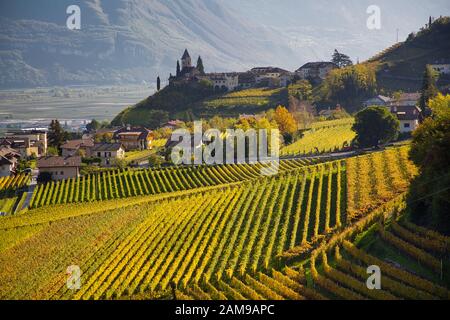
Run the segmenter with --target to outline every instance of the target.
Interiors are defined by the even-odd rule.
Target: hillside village
[[[60,146],[60,154],[56,156],[47,154],[48,138],[48,130],[18,130],[6,133],[0,140],[0,176],[7,176],[17,174],[18,167],[21,160],[37,159],[36,166],[40,173],[48,175],[48,179],[61,180],[80,176],[82,166],[94,164],[100,167],[124,166],[127,153],[141,151],[142,157],[136,156],[134,161],[128,164],[148,163],[146,158],[153,148],[152,142],[155,138],[154,130],[141,126],[127,125],[89,130],[76,139],[64,141]],[[265,90],[280,88],[286,88],[295,83],[306,81],[316,86],[320,85],[333,70],[338,70],[339,66],[333,62],[308,62],[292,72],[276,67],[256,67],[246,72],[210,73],[205,73],[202,58],[198,56],[197,65],[193,66],[192,60],[186,48],[181,58],[181,66],[178,61],[175,75],[170,74],[168,87],[189,86],[198,83],[206,83],[213,88],[215,92],[237,92],[254,88],[261,88]],[[418,92],[407,93],[401,92],[395,97],[376,95],[362,102],[363,108],[374,106],[383,106],[399,120],[399,132],[407,137],[419,126],[422,112],[418,105],[422,93]],[[185,122],[177,119],[170,119],[159,128],[166,131],[163,141],[167,141],[169,131],[187,126]],[[313,109],[309,110],[317,117],[324,119],[333,119],[333,115],[340,110],[340,105],[317,111]],[[432,69],[442,76],[450,76],[450,62],[439,61],[430,65]],[[258,114],[239,114],[238,119],[258,119]],[[173,145],[169,140],[167,148]],[[159,149],[160,155],[165,153]]]

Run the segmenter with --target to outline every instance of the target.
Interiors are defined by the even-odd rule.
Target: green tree
[[[99,123],[97,120],[93,119],[90,123],[86,125],[86,129],[90,132],[97,130],[101,127],[100,121]]]
[[[289,95],[290,95],[302,101],[308,101],[312,100],[313,94],[313,88],[311,84],[308,80],[300,80],[295,83],[288,86]]]
[[[53,146],[51,146],[47,148],[47,155],[50,156],[58,156],[59,154],[59,152],[57,148]]]
[[[201,56],[199,56],[197,62],[197,68],[201,75],[202,73],[202,75],[205,74],[203,62]]]
[[[366,148],[367,147],[375,147],[393,140],[398,136],[399,122],[396,117],[385,108],[383,107],[371,106],[357,113],[355,117],[355,122],[352,128],[352,130],[356,132],[356,140],[360,147]]]
[[[432,116],[427,118],[413,133],[413,138],[410,151],[410,156],[413,161],[419,168],[419,174],[411,184],[407,201],[413,222],[432,228],[447,235],[450,235],[450,211],[448,210],[450,195],[450,157],[448,156],[450,148],[450,95],[444,96],[440,94],[435,98],[430,100],[429,105],[432,111]]]
[[[354,66],[332,70],[325,80],[322,90],[323,99],[329,103],[336,105],[338,104],[344,107],[349,112],[354,112],[359,110],[362,106],[362,101],[373,95],[376,91],[377,84],[376,79],[375,68],[370,65],[359,64]]]
[[[435,97],[439,92],[437,88],[436,83],[437,74],[433,68],[429,65],[427,65],[423,76],[423,81],[421,91],[421,95],[419,101],[419,107],[421,111],[422,120],[423,119],[431,114],[431,111],[428,105],[429,100]]]
[[[49,145],[58,148],[56,149],[60,149],[61,145],[66,141],[68,136],[67,132],[65,132],[61,126],[59,121],[57,120],[52,120],[49,128],[48,137]]]
[[[160,77],[158,75],[157,80],[157,91],[160,91],[161,85]]]
[[[349,56],[339,52],[338,51],[336,48],[332,56],[332,62],[336,64],[339,68],[351,66],[353,65],[353,63],[350,58]]]

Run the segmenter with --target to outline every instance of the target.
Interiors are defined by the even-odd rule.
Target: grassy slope
[[[177,118],[185,120],[191,120],[197,118],[208,118],[216,115],[220,115],[226,117],[235,117],[243,113],[247,114],[260,112],[275,107],[280,104],[287,105],[287,90],[283,89],[271,89],[263,88],[243,90],[231,93],[215,93],[209,88],[196,83],[188,86],[167,87],[133,106],[122,111],[112,122],[116,124],[127,123],[138,125],[145,125],[152,127],[149,123],[154,122],[152,111],[159,110],[165,111],[169,114],[169,118]]]
[[[403,42],[388,49],[371,59],[367,62],[376,62],[378,66],[377,79],[379,87],[389,91],[401,90],[406,91],[415,91],[420,88],[422,81],[422,75],[426,65],[442,59],[448,59],[450,50],[450,21],[447,17],[443,19],[447,19],[441,23],[434,23],[431,28],[420,32],[412,40]],[[441,79],[440,84],[447,85],[450,83],[449,79]]]

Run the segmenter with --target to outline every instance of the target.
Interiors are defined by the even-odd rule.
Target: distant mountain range
[[[201,55],[207,71],[241,71],[257,65],[275,65],[293,70],[309,60],[328,60],[334,48],[338,48],[356,58],[365,59],[395,42],[395,27],[401,27],[401,36],[425,23],[429,14],[450,13],[449,1],[437,0],[425,5],[417,0],[409,1],[401,0],[391,4],[386,0],[378,1],[384,10],[385,28],[375,33],[365,30],[366,9],[370,1],[328,1],[261,0],[255,1],[215,0],[40,0],[13,0],[0,2],[0,88],[85,84],[91,85],[154,82],[158,74],[165,80],[175,69],[175,65],[185,48],[189,48],[193,56]],[[81,7],[81,31],[71,31],[66,28],[66,7],[75,3]]]

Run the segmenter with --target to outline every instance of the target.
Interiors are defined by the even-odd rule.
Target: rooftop
[[[94,152],[103,151],[118,151],[122,146],[122,144],[120,143],[101,143],[99,144],[95,144],[93,150]]]
[[[311,68],[317,68],[332,67],[338,68],[338,66],[336,64],[332,62],[323,61],[321,62],[309,62],[305,64],[298,69],[296,70],[298,71],[302,69]]]
[[[79,156],[68,157],[52,156],[46,156],[48,157],[43,157],[37,160],[37,167],[40,168],[67,167],[77,167],[81,166],[81,157]]]
[[[91,139],[79,139],[77,140],[73,140],[65,141],[67,142],[60,147],[63,149],[70,149],[75,150],[81,147],[93,147],[94,145],[94,141]]]
[[[187,49],[186,48],[182,57],[182,59],[190,58],[190,57],[189,53]]]

